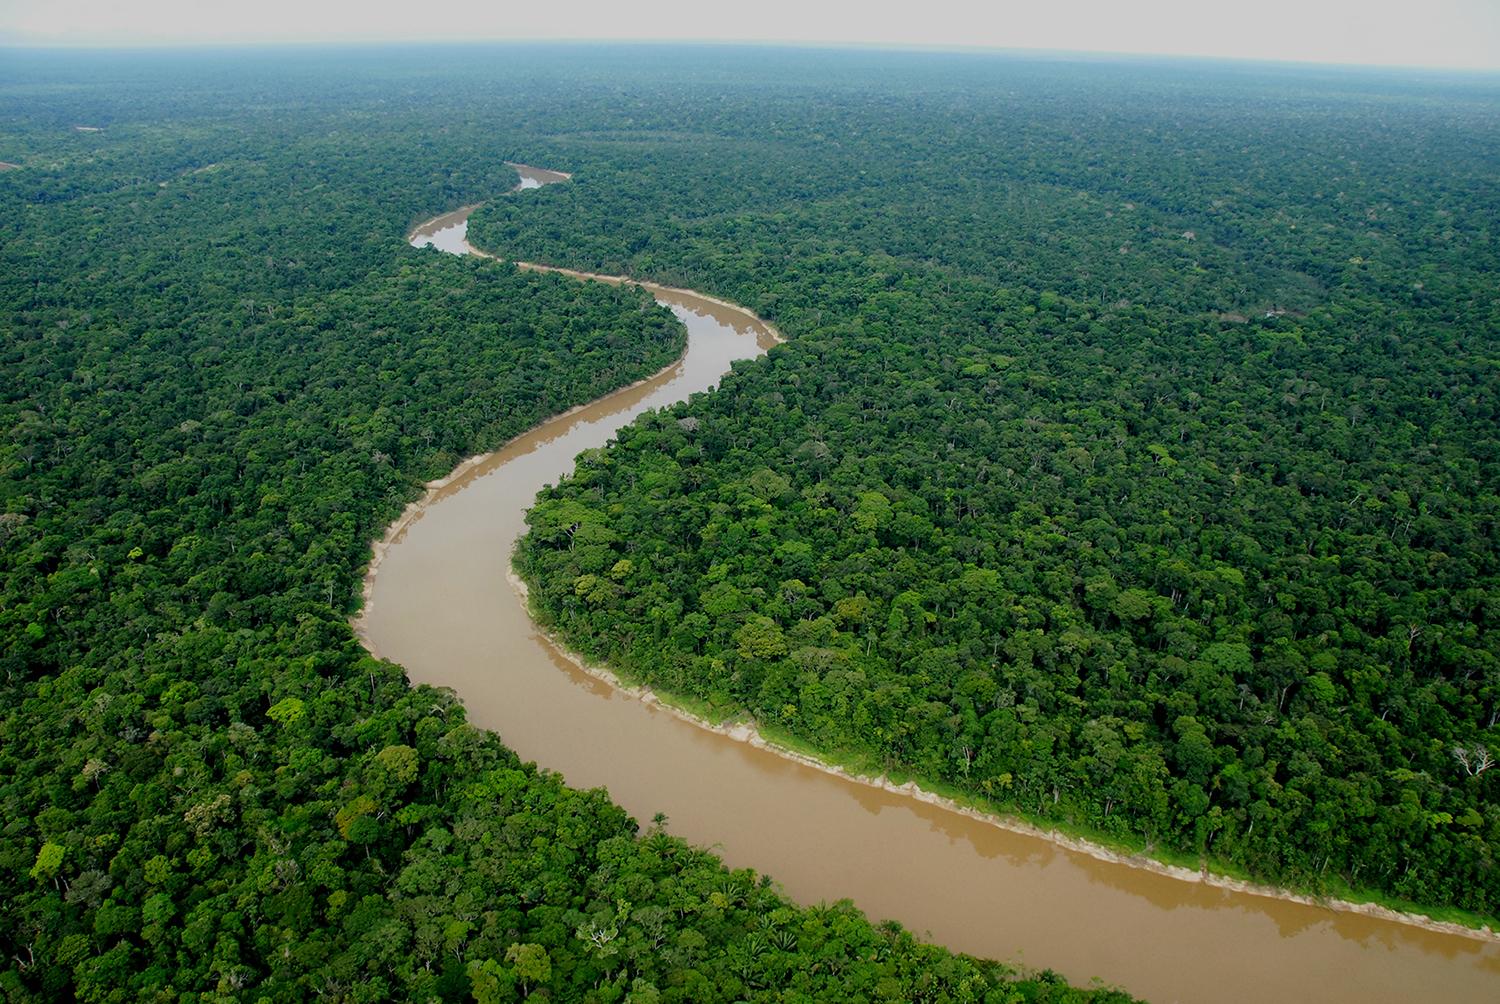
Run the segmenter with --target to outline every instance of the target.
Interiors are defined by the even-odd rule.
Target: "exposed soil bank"
[[[659,706],[676,717],[698,727],[850,781],[909,797],[1012,832],[1042,839],[1101,861],[1148,870],[1180,881],[1200,883],[1242,893],[1343,912],[1358,913],[1439,933],[1471,938],[1483,942],[1500,942],[1500,932],[1437,920],[1426,915],[1395,910],[1378,904],[1331,898],[1320,898],[1282,888],[1229,877],[1204,869],[1192,869],[1164,862],[1143,854],[1128,853],[1055,829],[1046,829],[1016,816],[983,811],[922,787],[915,781],[897,782],[887,776],[858,773],[764,737],[754,720],[715,721],[698,715],[651,687],[630,682],[605,665],[593,663],[569,647],[560,636],[539,627],[548,641],[582,671],[623,693],[652,706]],[[529,584],[512,569],[507,580],[530,610]]]

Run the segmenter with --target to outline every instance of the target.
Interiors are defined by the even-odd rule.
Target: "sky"
[[[1055,50],[1184,55],[1397,66],[1500,69],[1500,0],[987,0],[843,0],[742,0],[737,4],[700,0],[442,0],[426,3],[413,0],[0,0],[0,45],[128,45],[552,39],[627,40],[693,40]]]

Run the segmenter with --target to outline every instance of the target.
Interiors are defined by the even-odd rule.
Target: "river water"
[[[686,357],[659,376],[538,427],[454,476],[389,536],[371,579],[358,629],[370,649],[403,665],[412,681],[454,688],[475,725],[495,730],[523,757],[559,772],[575,787],[602,786],[639,820],[664,811],[672,833],[718,851],[729,864],[766,871],[793,899],[805,903],[848,897],[874,919],[892,918],[925,937],[956,950],[1059,971],[1078,984],[1096,977],[1156,1002],[1326,1001],[1331,1002],[1500,1002],[1500,944],[1382,919],[1220,888],[1098,858],[898,793],[844,779],[695,725],[586,674],[538,633],[507,574],[511,550],[537,491],[570,470],[578,451],[603,445],[636,415],[712,388],[733,361],[759,356],[776,341],[772,332],[746,312],[692,294],[647,286],[689,329]],[[465,254],[469,208],[433,220],[411,234],[412,243]],[[526,188],[567,177],[517,165]]]

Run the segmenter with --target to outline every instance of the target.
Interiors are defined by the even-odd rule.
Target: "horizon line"
[[[643,47],[655,46],[763,48],[805,50],[833,49],[878,52],[1112,60],[1150,60],[1191,61],[1262,66],[1500,76],[1500,65],[1389,63],[1374,63],[1345,60],[1183,52],[993,46],[958,43],[907,43],[888,41],[866,41],[702,38],[626,38],[545,36],[476,38],[446,36],[414,39],[381,37],[358,39],[271,39],[237,40],[213,38],[197,39],[71,42],[0,36],[0,49],[65,52],[107,52],[265,50],[290,49],[409,49],[424,46],[471,48],[487,46],[598,46]]]

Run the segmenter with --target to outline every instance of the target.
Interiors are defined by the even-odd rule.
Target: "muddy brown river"
[[[918,798],[843,778],[703,727],[586,673],[538,632],[508,574],[510,553],[537,491],[570,470],[578,451],[603,445],[637,415],[712,388],[734,361],[759,356],[775,342],[774,332],[747,312],[695,294],[647,285],[686,324],[690,338],[684,359],[654,378],[552,420],[445,478],[378,546],[358,629],[370,649],[403,665],[412,681],[454,688],[474,724],[495,730],[522,756],[561,773],[573,787],[601,786],[639,820],[664,811],[672,833],[717,850],[729,864],[766,871],[795,900],[805,903],[848,897],[874,919],[890,918],[950,949],[1059,971],[1078,984],[1097,978],[1157,1002],[1500,1002],[1500,943],[1216,886],[1100,858]],[[413,230],[411,243],[467,254],[467,207]],[[518,165],[526,188],[567,177]]]

